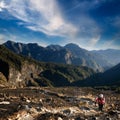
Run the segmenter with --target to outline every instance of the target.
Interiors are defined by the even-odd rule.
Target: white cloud
[[[4,43],[6,40],[4,35],[2,34],[0,34],[0,44]]]
[[[98,43],[100,39],[100,35],[99,35],[95,37],[94,37],[90,40],[90,44],[88,44],[92,47],[93,45],[93,47]]]
[[[0,12],[3,11],[4,8],[7,8],[7,6],[6,6],[4,1],[0,1]]]
[[[8,3],[7,9],[9,12],[11,14],[18,19],[22,20],[23,21],[27,23],[23,25],[28,28],[33,30],[42,32],[48,35],[52,35],[67,36],[70,34],[72,36],[76,35],[77,31],[78,31],[77,27],[76,27],[69,22],[65,20],[57,3],[56,0],[22,0],[10,0]]]
[[[100,34],[101,30],[99,27],[99,25],[95,22],[96,21],[87,15],[82,15],[78,18],[79,22],[78,27],[79,25],[81,35],[85,35],[86,36],[87,35],[92,37],[93,36],[98,36]]]

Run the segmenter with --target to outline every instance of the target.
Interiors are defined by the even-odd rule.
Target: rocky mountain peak
[[[11,40],[9,40],[4,44],[14,44],[17,43]]]
[[[68,44],[64,46],[64,48],[73,49],[83,49],[81,48],[76,44],[72,43],[71,43]]]
[[[50,49],[56,51],[57,50],[58,51],[62,49],[63,49],[63,47],[59,45],[50,45],[45,48]]]

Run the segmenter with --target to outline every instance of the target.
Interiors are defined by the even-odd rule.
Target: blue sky
[[[120,49],[120,0],[0,0],[0,43],[2,43],[8,40],[12,40],[13,41],[27,43],[32,42],[36,42],[40,45],[42,46],[46,46],[51,44],[55,44],[64,45],[70,43],[75,43],[79,45],[81,47],[89,50],[98,49],[107,49],[109,48]]]

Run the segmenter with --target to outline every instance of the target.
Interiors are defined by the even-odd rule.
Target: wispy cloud
[[[90,10],[91,9],[93,9],[97,7],[103,3],[107,1],[105,0],[73,0],[75,1],[74,4],[75,2],[74,6],[67,10],[66,12],[71,12],[75,10],[76,9],[80,9],[80,12],[86,12]]]
[[[120,16],[116,16],[113,21],[113,25],[118,28],[120,28]]]
[[[101,32],[102,31],[98,24],[94,21],[95,20],[90,17],[86,15],[87,16],[83,15],[79,18],[77,19],[79,19],[79,23],[78,26],[80,30],[79,33],[79,38],[81,38],[80,44],[82,41],[82,43],[87,44],[89,43],[89,47],[91,44],[92,48],[95,44],[98,44],[96,43],[100,40]]]
[[[120,37],[120,32],[118,32],[114,34],[111,38],[112,39],[109,39],[105,40],[101,46],[101,48],[106,49],[107,48],[120,49],[120,43],[119,45],[120,41],[119,43]]]
[[[83,15],[77,18],[79,22],[77,25],[78,29],[79,27],[79,32],[76,38],[75,39],[73,38],[66,39],[65,42],[61,43],[64,45],[66,43],[73,43],[77,44],[82,47],[87,49],[90,50],[94,49],[100,41],[101,39],[101,33],[102,31],[94,20],[88,16]]]
[[[48,35],[55,35],[64,36],[68,36],[69,34],[74,36],[77,32],[78,31],[77,27],[76,27],[69,22],[65,20],[56,1],[57,0],[50,0],[52,1],[46,0],[10,0],[8,3],[7,8],[8,12],[18,19],[23,21],[24,22],[25,22],[24,26],[30,29],[35,31],[39,31],[44,33]]]
[[[108,40],[103,43],[101,47],[102,49],[111,48],[116,48],[116,45],[114,45],[114,39],[110,39],[112,40]],[[98,49],[99,49],[99,48],[98,47]]]
[[[95,8],[100,6],[101,4],[105,2],[105,0],[89,0],[91,1],[87,0],[79,1],[80,0],[75,0],[75,3],[72,8],[71,8],[66,11],[67,15],[69,13],[70,15],[72,11],[76,11],[77,13],[79,10],[79,15],[78,13],[76,18],[75,18],[77,22],[77,24],[76,24],[79,29],[78,37],[76,39],[75,38],[73,42],[78,43],[76,44],[81,44],[82,46],[86,48],[86,45],[89,44],[88,50],[89,49],[94,48],[96,45],[100,40],[102,32],[102,30],[100,26],[96,21],[96,20],[89,15],[89,11],[92,9],[96,9]],[[72,43],[72,40],[71,41]]]
[[[100,39],[100,35],[99,35],[95,37],[90,40],[90,46],[94,46],[93,47],[98,43]]]

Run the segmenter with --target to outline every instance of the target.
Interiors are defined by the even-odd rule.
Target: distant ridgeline
[[[52,45],[45,47],[39,46],[38,44],[34,43],[22,44],[24,43],[17,43],[12,41],[8,41],[3,45],[5,46],[9,49],[18,54],[19,54],[33,58],[36,60],[44,62],[52,62],[57,63],[70,64],[77,65],[86,66],[95,70],[95,71],[102,72],[116,65],[120,62],[120,50],[115,50],[109,49],[107,50],[91,51],[86,50],[79,47],[78,45],[70,43],[63,47],[58,45]],[[117,59],[114,59],[115,58]]]

